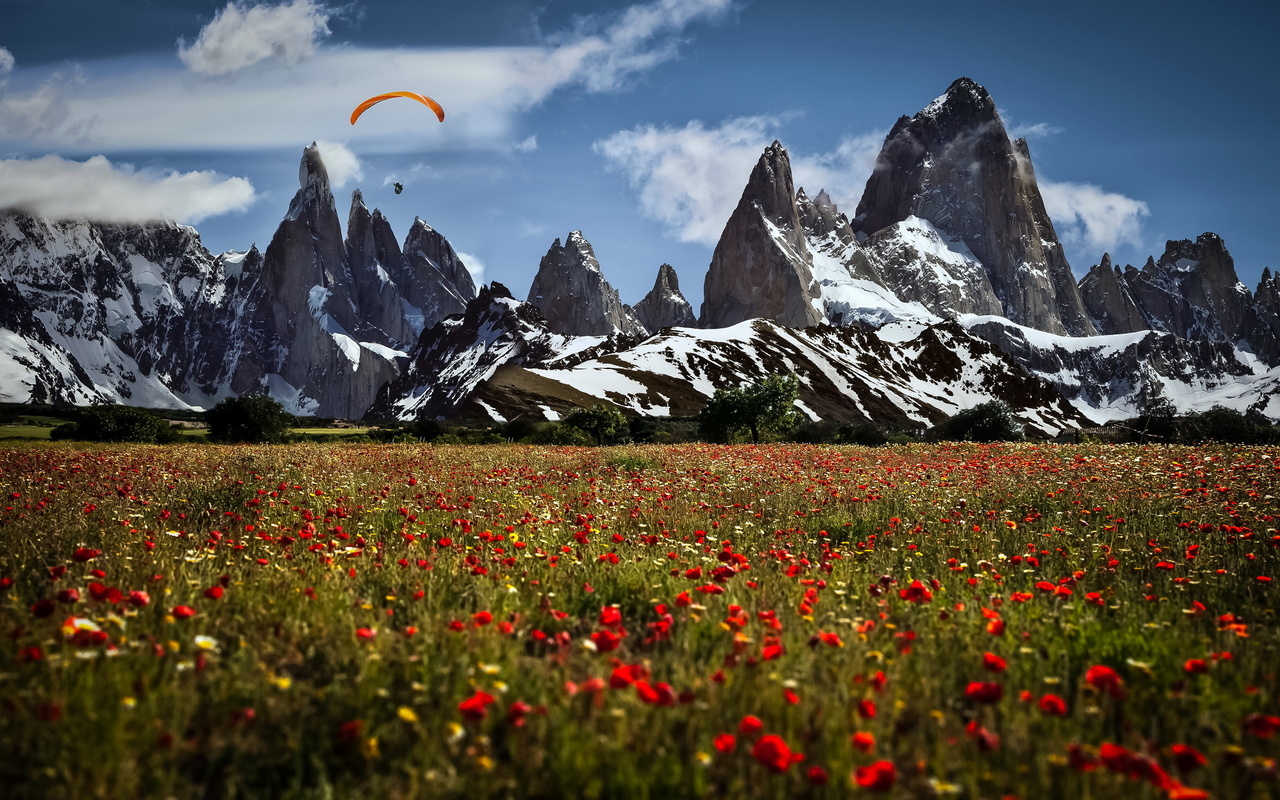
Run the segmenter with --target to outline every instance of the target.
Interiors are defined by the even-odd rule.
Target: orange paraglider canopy
[[[427,106],[433,110],[439,120],[443,122],[446,114],[443,109],[436,101],[429,97],[419,93],[404,91],[398,91],[374,96],[360,103],[353,111],[350,118],[350,123],[354,125],[362,113],[372,106],[384,100],[401,97],[415,100]]]

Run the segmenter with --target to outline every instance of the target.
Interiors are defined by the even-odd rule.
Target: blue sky
[[[1280,183],[1280,50],[1271,45],[1280,15],[1275,2],[1078,2],[1049,5],[985,0],[902,4],[771,0],[543,0],[271,2],[191,0],[0,0],[0,206],[22,204],[52,215],[145,218],[162,214],[196,226],[213,252],[267,245],[295,189],[302,147],[319,140],[344,221],[353,188],[386,214],[401,239],[417,215],[448,237],[483,280],[499,280],[523,298],[551,241],[581,229],[625,302],[638,303],[664,261],[674,265],[695,308],[714,244],[762,149],[777,137],[790,151],[797,181],[812,194],[824,187],[852,214],[882,139],[899,115],[912,115],[964,74],[989,88],[1009,129],[1028,138],[1041,187],[1078,276],[1108,250],[1116,262],[1140,264],[1169,240],[1214,231],[1225,239],[1243,281],[1253,289],[1263,266],[1280,267],[1274,224]],[[444,124],[412,102],[383,103],[351,127],[349,111],[367,95],[394,90],[424,91],[446,107]]]

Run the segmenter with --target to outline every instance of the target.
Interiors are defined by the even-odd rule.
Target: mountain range
[[[674,267],[659,265],[652,290],[633,306],[623,303],[581,230],[551,244],[523,301],[497,282],[478,287],[447,240],[419,218],[400,242],[381,213],[353,192],[344,232],[324,164],[314,144],[302,153],[298,190],[266,250],[210,254],[193,228],[160,221],[139,226],[50,220],[14,208],[0,212],[0,401],[80,404],[110,402],[153,407],[208,407],[225,397],[266,392],[295,413],[337,418],[557,419],[572,408],[603,401],[633,414],[685,416],[696,413],[714,391],[784,370],[801,378],[800,411],[811,418],[921,428],[988,399],[1004,400],[1030,428],[1046,435],[1126,416],[1162,396],[1184,412],[1222,405],[1276,420],[1280,413],[1280,277],[1266,270],[1254,292],[1240,283],[1225,243],[1213,233],[1172,242],[1140,267],[1113,265],[1106,253],[1077,281],[1045,208],[1025,139],[1011,139],[989,93],[963,77],[925,108],[893,125],[851,218],[822,190],[811,196],[794,185],[788,151],[777,141],[763,150],[723,231],[705,274],[699,314],[684,299]]]

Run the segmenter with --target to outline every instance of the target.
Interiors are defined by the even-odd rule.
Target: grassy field
[[[0,446],[0,783],[7,797],[667,797],[1250,798],[1280,797],[1277,598],[1280,449],[940,444],[889,448],[683,445],[592,449],[333,444],[268,447],[55,445],[35,442]]]

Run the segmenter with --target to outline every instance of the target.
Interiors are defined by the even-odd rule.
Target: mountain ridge
[[[344,234],[319,148],[304,147],[296,193],[267,249],[211,255],[192,228],[166,223],[132,226],[48,222],[11,209],[0,216],[0,375],[0,395],[10,400],[204,407],[232,394],[269,393],[293,412],[345,418],[533,414],[553,420],[573,406],[602,400],[634,413],[691,413],[717,389],[759,377],[763,365],[801,375],[803,412],[812,417],[923,425],[989,397],[999,397],[1042,434],[1134,413],[1159,395],[1188,410],[1217,402],[1280,419],[1280,278],[1265,271],[1255,293],[1240,283],[1225,243],[1213,233],[1171,242],[1141,268],[1112,266],[1108,255],[1076,281],[1044,207],[1025,140],[1011,140],[986,89],[963,77],[915,115],[901,117],[889,134],[852,220],[821,190],[812,196],[795,185],[786,148],[776,140],[760,154],[705,272],[702,312],[695,318],[670,264],[660,266],[653,288],[634,308],[621,302],[580,229],[552,243],[523,302],[498,283],[478,288],[446,237],[418,218],[400,245],[384,217],[353,191]]]

